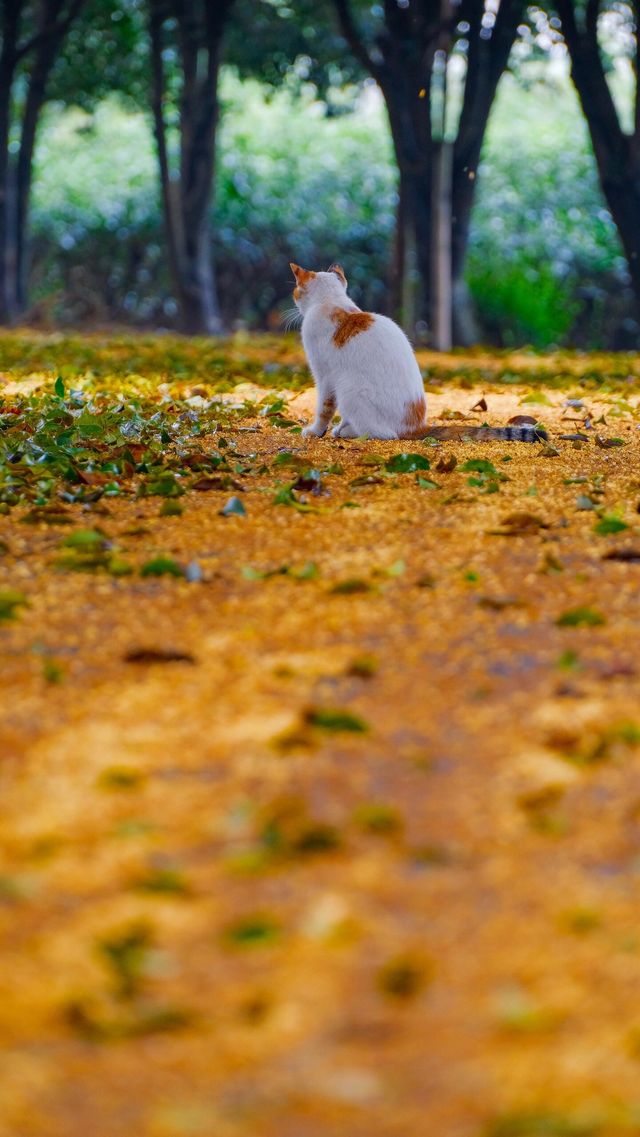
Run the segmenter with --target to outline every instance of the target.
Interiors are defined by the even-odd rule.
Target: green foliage
[[[225,318],[261,323],[279,302],[291,306],[290,260],[319,267],[339,258],[347,262],[354,293],[368,307],[382,307],[395,195],[390,145],[377,108],[354,116],[326,117],[323,105],[306,96],[297,104],[284,91],[267,100],[257,82],[240,83],[229,73],[222,84],[223,107],[214,216],[220,292]],[[63,294],[62,311],[53,299],[53,313],[76,321],[86,316],[117,316],[139,320],[170,321],[175,313],[168,278],[152,139],[146,119],[112,100],[99,105],[91,117],[79,111],[48,113],[38,149],[33,218],[38,252],[33,298]]]
[[[396,175],[384,111],[369,94],[361,100],[355,114],[330,115],[303,83],[296,101],[288,87],[268,97],[256,81],[241,82],[228,70],[221,85],[222,105],[214,219],[217,269],[224,318],[261,325],[291,305],[289,260],[320,267],[338,259],[345,264],[353,296],[366,307],[383,310],[387,303],[388,262],[394,225]],[[503,77],[483,153],[468,256],[467,279],[478,309],[481,338],[510,344],[529,343],[539,347],[571,341],[587,347],[607,343],[626,347],[634,334],[625,265],[615,228],[603,201],[586,132],[569,81],[523,89],[510,74]],[[170,324],[176,315],[167,270],[154,149],[148,119],[110,98],[89,115],[82,110],[48,111],[38,145],[33,215],[35,250],[32,293],[51,315],[76,322],[88,316]]]
[[[539,347],[564,343],[577,333],[583,346],[593,347],[603,340],[610,302],[607,294],[617,294],[618,319],[621,324],[626,311],[619,301],[625,275],[625,264],[614,225],[602,198],[585,124],[568,80],[552,80],[525,89],[513,75],[507,74],[502,79],[484,147],[467,266],[467,278],[484,327],[508,346],[527,342]]]
[[[183,412],[176,417],[175,408],[163,403],[153,386],[147,399],[136,394],[128,401],[121,395],[127,381],[118,384],[120,393],[115,396],[97,386],[95,375],[110,367],[99,351],[94,355],[95,371],[90,379],[78,378],[77,371],[87,367],[88,357],[84,351],[73,361],[69,345],[61,350],[78,387],[60,393],[21,397],[0,416],[0,505],[6,510],[15,505],[33,506],[23,519],[27,524],[68,524],[71,519],[57,502],[94,504],[99,498],[134,494],[138,497],[157,495],[170,500],[182,495],[186,483],[196,476],[223,471],[222,478],[231,477],[234,445],[225,447],[220,439],[221,452],[201,452],[200,435],[212,432],[241,412],[214,405],[194,411],[187,401],[180,403]],[[114,564],[110,543],[99,530],[82,529],[71,534],[63,544],[62,568],[105,568],[116,575],[128,570],[120,562]],[[12,341],[17,360],[24,366],[24,350]],[[6,366],[12,366],[11,347],[7,340]],[[63,381],[58,377],[54,390],[59,393]],[[229,385],[228,372],[220,384]],[[189,366],[186,357],[181,366]],[[215,382],[211,372],[207,380]]]

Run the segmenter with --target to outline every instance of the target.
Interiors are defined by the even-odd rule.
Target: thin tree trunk
[[[390,302],[389,306],[392,318],[406,329],[405,314],[403,300],[403,287],[406,271],[406,214],[404,188],[402,178],[398,176],[397,200],[395,218],[394,236],[389,284]]]
[[[197,0],[175,0],[170,4],[157,0],[151,0],[149,28],[151,43],[152,80],[152,105],[170,269],[179,312],[180,327],[186,334],[217,334],[223,330],[216,290],[209,219],[213,193],[216,136],[219,109],[217,92],[219,76],[221,42],[234,0],[217,0],[216,4]],[[180,112],[180,151],[178,172],[172,177],[163,107],[165,87],[162,47],[163,26],[169,14],[175,16],[181,73]]]
[[[12,232],[12,220],[13,188],[11,183],[12,173],[9,150],[11,118],[11,97],[17,60],[16,52],[22,4],[13,0],[2,0],[2,50],[0,56],[0,324],[10,324],[14,317],[12,278],[10,263],[10,240]]]
[[[16,166],[14,234],[15,238],[14,293],[13,301],[16,314],[23,312],[27,304],[27,279],[28,273],[27,236],[33,169],[33,162],[38,126],[46,97],[46,85],[65,32],[60,32],[42,37],[36,50],[30,74],[22,121],[20,143]],[[57,21],[62,5],[61,0],[56,0],[49,6],[48,21]]]
[[[431,242],[432,236],[431,187],[432,147],[428,100],[420,97],[420,74],[409,70],[403,58],[395,65],[388,66],[382,85],[399,175],[399,192],[402,205],[402,234],[396,234],[396,240],[405,249],[400,267],[402,274],[397,283],[397,294],[403,298],[403,326],[409,335],[415,335],[416,324],[431,326]],[[408,280],[408,276],[417,273],[418,281]],[[406,303],[407,297],[413,298],[409,308]],[[406,254],[410,247],[413,253],[411,258]]]
[[[451,233],[452,169],[452,147],[447,141],[441,141],[436,149],[434,165],[433,212],[433,234],[432,238],[433,258],[433,279],[432,283],[433,315],[432,342],[436,351],[449,352],[452,346],[452,282]]]
[[[183,254],[182,308],[184,331],[193,334],[200,332],[215,334],[223,330],[215,287],[209,218],[212,200],[218,111],[217,91],[219,76],[219,59],[220,41],[207,43],[206,72],[198,76],[198,49],[188,28],[189,40],[184,45],[185,79],[181,121],[182,135],[181,159]]]
[[[0,56],[0,323],[11,323],[25,308],[27,301],[27,234],[34,153],[40,116],[45,101],[47,81],[67,31],[86,0],[69,0],[65,15],[64,0],[42,0],[38,12],[38,27],[24,29],[31,33],[26,40],[19,40],[21,18],[25,7],[23,0],[2,0],[2,52]],[[24,60],[29,60],[26,97],[21,121],[17,157],[12,159],[9,150],[13,96],[18,64]]]
[[[166,136],[166,126],[164,114],[165,81],[162,54],[162,26],[166,11],[163,3],[152,0],[150,7],[149,27],[151,52],[151,103],[158,160],[165,232],[170,274],[176,295],[180,295],[181,283],[181,236],[180,213],[177,186],[172,183]]]
[[[469,11],[469,46],[463,103],[453,153],[452,194],[452,264],[454,341],[466,345],[477,338],[470,298],[463,277],[469,239],[471,216],[477,185],[477,172],[490,113],[493,106],[499,82],[508,64],[510,54],[524,11],[524,0],[501,0],[490,39],[482,38],[483,6],[473,5]]]

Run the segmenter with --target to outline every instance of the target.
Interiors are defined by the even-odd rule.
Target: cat
[[[314,421],[302,430],[303,436],[323,437],[337,412],[342,419],[331,433],[337,438],[422,439],[429,437],[445,440],[460,438],[534,442],[546,438],[545,432],[535,426],[481,427],[456,426],[427,427],[427,409],[422,376],[409,341],[399,326],[386,316],[362,311],[348,296],[346,275],[339,264],[332,265],[328,271],[308,271],[291,262],[296,283],[292,297],[302,318],[302,341],[317,390],[317,407]]]

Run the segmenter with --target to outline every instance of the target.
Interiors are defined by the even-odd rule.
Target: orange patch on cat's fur
[[[302,288],[308,283],[308,281],[317,275],[314,271],[305,270],[296,264],[294,263],[290,263],[290,267],[296,280],[297,285]]]
[[[304,289],[310,280],[317,275],[314,271],[305,270],[294,263],[289,263],[296,280],[296,286],[293,291],[293,297],[296,302],[301,299]]]
[[[331,265],[328,271],[333,272],[341,279],[343,284],[347,287],[347,282],[343,267],[336,263]]]
[[[368,329],[374,321],[374,317],[369,313],[358,310],[352,311],[336,308],[331,313],[331,318],[336,327],[332,338],[335,346],[341,348],[353,338]]]
[[[426,400],[422,398],[410,402],[406,408],[402,431],[399,437],[406,438],[424,437],[426,425]]]

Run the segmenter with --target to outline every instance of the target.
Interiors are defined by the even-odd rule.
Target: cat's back
[[[406,359],[415,359],[410,342],[402,330],[393,320],[379,313],[363,311],[355,306],[334,306],[324,305],[312,310],[304,320],[302,331],[305,349],[328,361],[338,362],[340,358],[353,360],[362,354],[379,357],[381,352],[386,358],[391,353]]]

